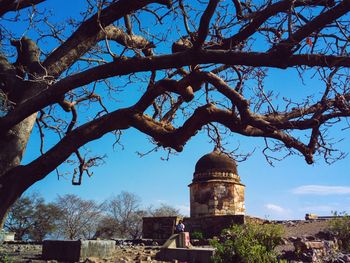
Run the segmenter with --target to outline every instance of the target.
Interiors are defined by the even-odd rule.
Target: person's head
[[[183,223],[182,222],[182,220],[179,220],[179,224]]]

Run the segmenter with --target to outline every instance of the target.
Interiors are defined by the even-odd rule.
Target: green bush
[[[203,240],[204,238],[204,234],[202,232],[198,231],[193,231],[195,232],[191,233],[191,237],[192,239],[196,239]]]
[[[233,225],[231,228],[223,230],[219,239],[214,239],[209,243],[216,248],[216,252],[213,258],[213,262],[218,263],[234,262],[241,263],[266,263],[277,262],[277,255],[274,250],[276,246],[282,243],[283,229],[282,225],[267,224],[261,225],[248,223],[244,225]]]
[[[0,254],[0,263],[13,263],[14,261],[6,254]]]
[[[345,213],[340,214],[336,213],[333,214],[336,216],[340,215],[343,217],[338,217],[333,219],[329,221],[329,228],[331,232],[340,242],[341,249],[345,251],[346,252],[350,252],[350,216]]]

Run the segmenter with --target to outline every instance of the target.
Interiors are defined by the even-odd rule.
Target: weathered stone
[[[197,162],[192,182],[189,186],[190,188],[190,218],[184,218],[185,230],[191,232],[197,231],[205,233],[205,237],[210,237],[220,234],[223,229],[229,227],[233,224],[243,224],[245,221],[244,186],[240,181],[240,177],[238,176],[236,162],[225,154],[215,150],[211,153],[205,155]],[[162,239],[168,239],[174,232],[175,226],[181,218],[173,217],[145,217],[143,220],[143,238]]]
[[[181,248],[162,248],[160,252],[157,255],[157,259],[160,260],[166,261],[175,260],[179,260],[180,262],[199,263],[207,263],[212,262],[211,259],[214,254],[215,250],[212,248],[195,248],[191,249]]]
[[[317,239],[313,236],[311,235],[310,235],[304,235],[303,234],[302,239],[308,241],[313,241]]]
[[[212,153],[205,155],[197,162],[192,183],[189,185],[190,189],[190,208],[191,218],[197,218],[211,216],[234,215],[241,215],[245,213],[244,196],[244,185],[240,183],[240,179],[238,175],[235,161],[226,155],[218,151],[213,151]]]
[[[324,243],[321,241],[309,241],[305,242],[306,249],[320,249],[320,250],[325,248]]]
[[[224,215],[220,216],[211,216],[196,218],[184,218],[183,221],[186,227],[186,231],[189,231],[190,233],[197,232],[202,232],[206,238],[215,236],[221,233],[222,229],[230,227],[233,224],[244,224],[246,217],[243,215]]]
[[[9,232],[2,230],[0,230],[0,242],[4,242],[13,241],[15,240],[15,233],[13,232]]]
[[[115,248],[115,241],[106,241],[86,240],[70,241],[48,240],[43,241],[43,248],[42,253],[43,259],[48,260],[70,261],[71,262],[83,260],[90,257],[102,258],[106,258],[112,256],[114,252]]]
[[[143,238],[156,239],[168,239],[174,232],[176,224],[179,222],[180,218],[178,217],[144,217],[143,220],[143,232],[142,234]]]

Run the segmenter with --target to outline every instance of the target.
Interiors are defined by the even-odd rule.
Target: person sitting
[[[181,219],[177,225],[176,225],[175,229],[175,233],[177,233],[184,232],[185,230],[185,225],[184,225],[182,220]]]

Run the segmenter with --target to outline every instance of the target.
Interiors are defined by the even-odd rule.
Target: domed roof
[[[227,155],[223,153],[218,150],[214,150],[214,151],[201,157],[196,164],[195,169],[195,173],[216,172],[230,172],[236,174],[237,174],[237,166],[235,160]]]

